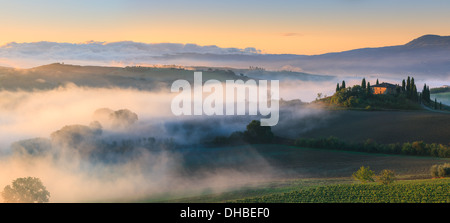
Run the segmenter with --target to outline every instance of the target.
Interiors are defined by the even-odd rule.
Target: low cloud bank
[[[0,46],[0,66],[7,66],[28,68],[50,63],[59,62],[66,62],[84,65],[129,65],[146,63],[150,64],[155,61],[155,57],[160,57],[168,55],[189,54],[205,54],[224,55],[228,54],[245,55],[259,54],[260,50],[250,47],[242,49],[240,48],[222,48],[214,45],[202,46],[195,44],[163,43],[144,43],[128,41],[112,42],[99,42],[91,41],[83,43],[69,43],[47,42],[43,41],[41,42],[19,43],[13,42]]]

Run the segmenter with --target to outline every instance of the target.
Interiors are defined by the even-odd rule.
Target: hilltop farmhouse
[[[396,92],[396,88],[399,86],[397,85],[392,84],[384,82],[383,83],[371,86],[370,87],[373,94],[393,94]]]

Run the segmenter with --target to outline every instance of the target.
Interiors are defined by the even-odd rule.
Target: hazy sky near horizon
[[[182,1],[178,0],[155,1],[137,0],[18,0],[12,1],[0,0],[0,45],[12,42],[33,42],[44,41],[78,43],[92,40],[109,42],[124,41],[132,41],[148,43],[194,43],[200,45],[216,45],[220,47],[233,47],[240,48],[253,47],[267,53],[319,54],[368,47],[377,47],[404,44],[424,34],[450,35],[448,27],[450,21],[450,0],[431,0],[427,1],[411,0],[319,0],[315,1],[299,0],[272,1],[266,0],[237,0],[221,1],[199,0]]]

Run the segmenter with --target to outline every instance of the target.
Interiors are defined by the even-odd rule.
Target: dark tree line
[[[408,155],[437,157],[442,158],[450,158],[450,146],[446,145],[433,143],[429,144],[422,141],[407,142],[402,144],[401,143],[389,144],[380,144],[371,139],[369,139],[363,142],[348,142],[341,140],[336,137],[331,136],[327,138],[300,138],[295,141],[294,146],[327,149],[335,150],[352,151],[375,153],[394,154]]]
[[[397,87],[396,92],[397,94],[401,94],[405,96],[408,99],[415,102],[420,102],[420,95],[418,92],[417,87],[415,83],[414,77],[412,77],[408,76],[406,80],[404,78],[402,81],[402,85]]]
[[[223,136],[216,136],[212,142],[215,145],[228,145],[251,144],[261,144],[272,143],[275,137],[272,131],[270,126],[261,126],[261,122],[256,120],[252,120],[246,127],[246,131],[242,132],[243,131],[239,131],[233,132],[229,137]]]

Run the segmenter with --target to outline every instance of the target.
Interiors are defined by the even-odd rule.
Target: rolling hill
[[[154,67],[143,67],[139,66],[127,67],[84,66],[54,63],[27,69],[21,69],[5,67],[0,67],[0,90],[31,90],[35,89],[42,90],[46,90],[56,88],[70,83],[84,87],[104,87],[133,88],[143,90],[156,90],[162,87],[167,86],[179,79],[187,80],[193,83],[193,71],[202,71],[204,80],[213,79],[221,81],[241,79],[245,81],[249,78],[256,79],[269,78],[267,79],[291,80],[320,81],[331,80],[334,76],[324,76],[305,73],[301,72],[283,71],[273,71],[242,69],[238,69],[223,67],[219,68],[209,67],[186,67],[176,66]]]
[[[400,143],[418,141],[423,141],[429,143],[437,143],[448,144],[450,133],[446,123],[450,123],[450,115],[441,113],[426,111],[352,111],[344,110],[342,111],[334,111],[324,124],[318,125],[312,130],[306,132],[298,128],[297,121],[293,121],[283,129],[274,132],[276,134],[294,137],[317,138],[326,138],[330,136],[334,136],[346,141],[361,142],[368,139],[372,139],[379,143],[389,144],[390,143]]]

